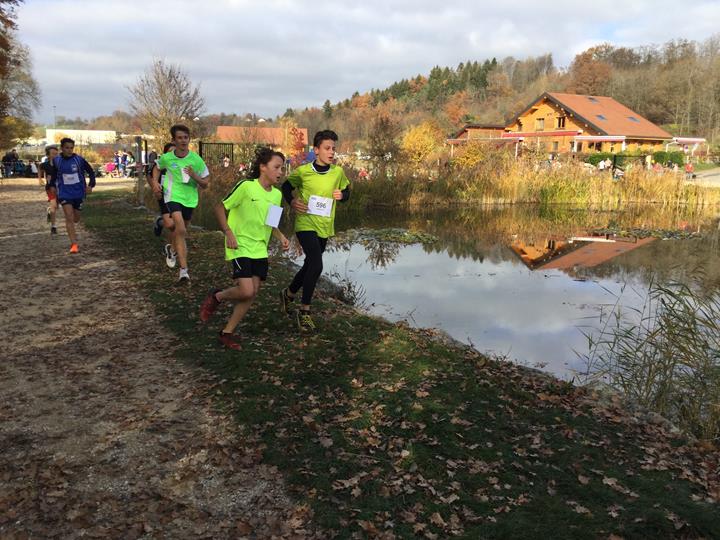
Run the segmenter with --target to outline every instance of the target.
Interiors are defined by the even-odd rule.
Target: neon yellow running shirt
[[[238,243],[238,248],[232,249],[225,248],[225,259],[230,260],[241,257],[257,259],[268,258],[267,246],[273,229],[265,223],[271,205],[281,206],[282,194],[277,188],[272,187],[270,191],[266,191],[258,180],[244,180],[237,183],[223,200],[223,204],[228,213],[228,226],[233,233]]]
[[[299,191],[299,196],[306,204],[312,195],[328,198],[332,199],[334,189],[344,190],[350,183],[341,166],[331,165],[327,173],[318,173],[311,162],[300,166],[288,175],[287,179],[293,187]],[[327,217],[309,214],[296,214],[295,225],[295,231],[314,231],[322,238],[328,238],[334,235],[334,223],[336,206],[338,201],[333,200],[331,215]]]

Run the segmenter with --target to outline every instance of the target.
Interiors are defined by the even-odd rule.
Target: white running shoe
[[[190,281],[190,277],[187,269],[185,268],[180,268],[178,281],[179,283],[188,282]]]
[[[176,253],[172,248],[171,244],[165,244],[164,251],[166,259],[166,263],[169,268],[175,268],[177,262]]]

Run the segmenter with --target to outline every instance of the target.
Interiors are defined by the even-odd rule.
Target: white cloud
[[[128,106],[125,86],[134,82],[155,57],[181,63],[194,80],[201,83],[210,112],[255,112],[266,115],[282,113],[286,108],[319,105],[326,99],[337,101],[350,96],[352,92],[380,88],[402,78],[428,72],[435,65],[454,66],[463,61],[511,55],[519,58],[552,52],[557,65],[567,65],[576,53],[593,44],[605,41],[631,46],[660,42],[679,37],[700,40],[713,34],[720,25],[720,1],[701,0],[685,7],[683,17],[676,17],[678,3],[670,0],[606,1],[600,10],[589,10],[585,4],[564,0],[543,4],[540,12],[537,3],[526,0],[494,5],[465,1],[442,4],[425,0],[347,2],[278,0],[259,2],[248,0],[215,0],[199,3],[192,0],[34,0],[23,5],[19,12],[20,38],[34,53],[35,73],[43,92],[44,108],[38,119],[48,121],[53,106],[64,116],[93,116]]]

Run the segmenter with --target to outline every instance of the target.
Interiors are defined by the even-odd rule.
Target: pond
[[[350,282],[361,292],[364,309],[393,321],[404,320],[414,326],[440,328],[456,339],[485,352],[548,371],[563,379],[574,380],[587,369],[579,354],[588,352],[587,332],[600,327],[617,308],[640,308],[644,302],[651,279],[686,281],[699,278],[704,287],[715,289],[720,286],[720,258],[718,254],[718,223],[713,211],[695,217],[677,209],[635,208],[622,212],[579,211],[561,207],[516,206],[500,208],[479,207],[437,211],[403,212],[393,209],[378,209],[356,213],[338,211],[337,238],[330,243],[324,259],[324,275]],[[401,228],[432,236],[432,243],[398,244],[386,234],[388,228]],[[662,238],[646,237],[641,231],[651,231]],[[365,236],[347,234],[362,227]]]

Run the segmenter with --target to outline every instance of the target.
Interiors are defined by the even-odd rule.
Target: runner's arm
[[[281,189],[283,197],[288,204],[291,205],[293,200],[293,196],[292,193],[294,188],[287,179],[282,185]]]
[[[280,242],[282,246],[283,251],[287,251],[290,246],[290,242],[280,230],[274,227],[272,231],[272,236]]]
[[[223,232],[225,236],[226,246],[229,249],[235,249],[238,247],[237,240],[228,225],[227,221],[226,210],[223,202],[219,202],[214,208],[219,227]]]
[[[95,172],[91,166],[87,161],[83,159],[83,167],[85,171],[88,175],[90,179],[89,184],[89,188],[94,188],[96,184],[96,179]]]
[[[286,180],[281,187],[284,199],[288,202],[292,209],[299,213],[306,213],[308,208],[306,203],[302,201],[303,200],[298,197],[294,199],[292,193],[294,188],[290,181]]]
[[[350,191],[349,186],[341,190],[334,190],[333,194],[333,198],[338,201],[341,202],[346,202],[350,197]]]
[[[187,166],[184,170],[195,182],[201,189],[205,189],[208,187],[210,179],[210,174],[208,168],[204,165],[204,170],[199,174],[194,170],[192,166]]]
[[[161,188],[159,183],[160,175],[160,170],[156,163],[152,169],[150,177],[148,181],[156,197],[159,198],[161,195]]]

